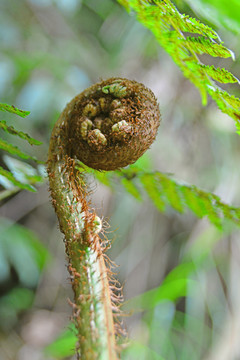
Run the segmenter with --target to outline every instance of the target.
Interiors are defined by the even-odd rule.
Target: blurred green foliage
[[[52,356],[57,359],[61,359],[74,354],[75,352],[75,348],[77,340],[77,338],[74,333],[74,328],[72,323],[69,328],[61,334],[60,335],[52,344],[48,345],[45,349],[45,354],[49,356]]]
[[[8,219],[0,218],[0,283],[11,286],[11,272],[15,272],[19,285],[11,289],[7,294],[0,298],[0,328],[3,330],[9,330],[17,321],[17,316],[20,312],[29,308],[32,304],[34,297],[33,289],[37,286],[41,272],[49,259],[50,260],[49,254],[33,232],[26,228],[10,221]]]
[[[25,189],[31,191],[36,191],[32,184],[43,180],[38,172],[32,167],[28,164],[15,159],[10,157],[5,157],[5,163],[10,170],[10,172],[2,167],[0,167],[0,182],[3,187],[9,191],[4,190],[0,192],[0,199],[7,197],[21,189]],[[27,154],[22,151],[16,146],[12,144],[12,140],[7,141],[0,138],[0,149],[13,155],[19,157],[24,160],[32,160],[36,163],[38,161],[36,157],[33,157]],[[21,131],[17,130],[12,126],[8,126],[5,120],[0,120],[0,129],[4,131],[5,133],[13,135],[25,140],[31,145],[41,145],[41,142],[31,137],[27,134]],[[30,112],[21,110],[12,105],[4,104],[0,104],[0,111],[2,111],[18,115],[22,117],[28,116]]]

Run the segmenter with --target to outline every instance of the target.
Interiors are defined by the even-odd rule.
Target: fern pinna
[[[133,10],[136,14],[139,21],[145,26],[150,29],[160,44],[169,54],[182,71],[185,77],[189,79],[199,90],[201,94],[203,104],[206,105],[207,101],[207,95],[210,95],[217,104],[220,110],[232,117],[235,121],[237,131],[240,135],[240,99],[220,88],[215,81],[222,83],[239,83],[239,79],[224,68],[215,68],[212,64],[211,66],[203,64],[200,60],[199,55],[206,54],[213,57],[227,58],[232,57],[234,60],[234,53],[224,46],[220,38],[216,32],[208,26],[191,17],[180,13],[170,0],[155,0],[151,1],[133,0],[118,0],[128,11]]]
[[[0,138],[0,149],[9,154],[14,156],[14,158],[8,155],[3,155],[3,160],[6,165],[9,169],[8,170],[0,166],[0,181],[1,185],[5,188],[0,194],[0,200],[13,194],[22,189],[32,191],[36,191],[34,184],[42,181],[42,178],[36,169],[26,162],[29,160],[35,163],[39,162],[36,157],[32,157],[21,150],[15,145],[10,142]],[[33,138],[27,134],[14,128],[13,126],[9,126],[5,120],[0,120],[0,130],[8,134],[16,136],[26,141],[31,145],[41,145],[41,142]],[[17,115],[23,118],[30,114],[30,112],[21,110],[14,106],[2,103],[0,103],[0,111],[9,113]],[[22,159],[20,160],[15,158],[16,157]]]

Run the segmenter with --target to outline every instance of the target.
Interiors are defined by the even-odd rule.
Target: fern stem
[[[111,279],[110,269],[106,269],[103,251],[106,243],[101,241],[98,234],[101,230],[101,221],[90,207],[87,199],[88,193],[84,172],[76,167],[76,159],[95,169],[102,170],[115,170],[133,163],[147,150],[154,140],[160,123],[160,111],[154,94],[142,84],[123,78],[112,78],[93,85],[75,97],[66,107],[62,113],[53,130],[50,142],[48,162],[48,172],[52,201],[58,217],[61,231],[65,234],[65,246],[69,264],[68,269],[70,274],[74,296],[73,306],[75,323],[78,334],[78,357],[84,360],[117,360],[112,309],[118,311],[117,305],[122,298],[115,294],[119,289],[116,282]]]
[[[68,259],[68,268],[74,293],[74,299],[73,308],[75,325],[78,333],[78,345],[77,354],[79,359],[88,360],[113,360],[117,359],[115,341],[113,320],[111,306],[111,296],[109,288],[107,270],[105,264],[99,236],[100,224],[99,218],[90,209],[87,200],[87,190],[85,182],[84,175],[76,169],[74,160],[67,155],[66,146],[66,139],[61,127],[64,121],[65,111],[55,126],[51,140],[48,162],[48,168],[50,188],[52,197],[52,201],[58,217],[61,231],[65,234],[65,242],[66,252]]]

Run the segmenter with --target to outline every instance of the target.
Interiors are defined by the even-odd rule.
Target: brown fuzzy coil
[[[144,85],[137,82],[122,78],[112,78],[93,85],[74,98],[67,106],[64,112],[68,118],[65,122],[67,136],[69,140],[68,151],[71,157],[76,157],[86,165],[92,168],[100,170],[114,170],[128,165],[135,162],[149,147],[155,139],[158,128],[160,124],[160,113],[157,101],[151,90],[147,89]]]

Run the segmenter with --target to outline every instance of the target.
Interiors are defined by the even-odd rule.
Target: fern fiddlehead
[[[110,270],[106,268],[104,250],[107,243],[98,236],[102,229],[101,221],[90,206],[88,199],[88,191],[84,173],[76,164],[79,160],[89,167],[99,170],[113,170],[118,169],[134,162],[149,148],[155,138],[160,121],[160,114],[158,105],[153,93],[142,84],[122,78],[111,78],[91,86],[73,99],[66,107],[56,123],[51,136],[48,159],[48,173],[52,202],[59,220],[60,228],[65,236],[65,244],[68,261],[68,268],[74,293],[73,314],[78,335],[77,356],[84,360],[112,360],[117,359],[113,313],[117,307],[113,304],[119,300],[109,287],[110,275]]]

